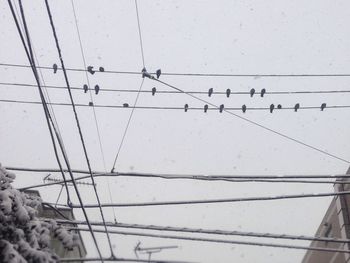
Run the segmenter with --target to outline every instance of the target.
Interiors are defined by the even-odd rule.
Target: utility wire
[[[350,253],[350,250],[341,249],[335,248],[328,248],[311,246],[289,245],[272,243],[254,242],[247,241],[229,240],[218,239],[199,237],[182,236],[172,235],[165,235],[145,233],[135,232],[120,231],[110,230],[111,235],[112,234],[125,235],[140,236],[156,238],[172,239],[192,241],[207,242],[230,244],[242,245],[267,247],[280,248],[294,249],[305,250],[325,252],[330,252],[337,253],[335,252],[344,253]],[[74,228],[69,228],[73,230],[85,231],[85,228]],[[102,232],[102,230],[93,230],[96,232]]]
[[[262,77],[277,78],[293,78],[316,77],[350,77],[350,73],[332,73],[324,74],[320,73],[312,74],[270,74],[263,74],[259,73],[253,74],[236,74],[214,73],[196,73],[174,72],[162,72],[162,76],[172,76],[195,77],[241,77],[258,78]],[[103,72],[97,71],[95,73],[110,73],[114,74],[135,75],[143,75],[138,71],[131,71],[109,70],[104,70]],[[8,63],[0,63],[0,66],[27,68],[30,67],[22,64]],[[80,72],[87,71],[86,69],[72,68],[66,68],[67,71],[71,71]],[[48,66],[43,66],[40,68],[48,70],[52,70],[52,67]],[[155,74],[155,72],[150,72],[151,74]],[[58,68],[58,70],[62,70],[62,68]]]
[[[29,31],[28,31],[25,19],[24,12],[21,0],[19,0],[20,7],[21,11],[23,24],[27,38],[28,44],[28,48],[27,48],[24,37],[20,28],[11,0],[8,0],[8,3],[22,43],[29,62],[38,86],[39,92],[42,102],[42,103],[52,142],[54,148],[55,156],[62,174],[65,181],[65,176],[62,170],[62,166],[59,159],[56,146],[51,127],[50,122],[51,121],[57,137],[58,142],[68,169],[70,170],[70,165],[63,146],[63,142],[61,141],[51,117],[45,99],[43,92],[42,93],[39,77],[35,66],[35,62],[33,58],[29,35]],[[84,215],[97,250],[100,258],[102,258],[95,236],[89,223],[89,221],[78,190],[75,183],[73,175],[70,171],[71,178],[77,194],[79,202],[82,206],[83,213]],[[71,202],[69,196],[69,192],[67,187],[67,194],[69,205]],[[30,50],[30,54],[28,50],[28,49]]]
[[[83,62],[84,66],[84,68],[87,68],[87,64],[85,58],[85,56],[79,29],[77,16],[75,8],[74,2],[75,1],[71,0],[71,4],[74,16],[76,29],[79,41],[80,49]],[[96,113],[95,108],[96,107],[92,106],[95,124],[96,129],[98,137],[99,143],[100,152],[102,157],[102,160],[105,172],[107,172],[105,157],[105,155],[103,149],[100,131]],[[88,86],[90,98],[94,106],[94,102],[93,97],[92,95],[90,82],[89,78],[88,73],[89,72],[85,71],[85,74]],[[110,184],[108,178],[107,179],[107,185],[110,201],[111,202],[113,202],[113,200],[110,188]],[[114,216],[114,220],[116,221],[116,217],[115,210],[114,208],[111,208]]]
[[[131,109],[154,110],[173,110],[184,111],[184,107],[172,106],[174,107],[166,106],[135,106],[127,105],[129,106],[119,105],[115,105],[95,104],[93,106],[96,108],[127,109]],[[36,105],[40,105],[42,103],[35,101],[18,100],[8,99],[0,99],[0,102],[7,103],[30,104]],[[245,111],[264,111],[269,112],[271,108],[267,107],[247,107]],[[327,105],[327,109],[346,109],[350,108],[350,105]],[[320,110],[320,106],[300,106],[298,110]],[[49,102],[48,105],[59,106],[71,106],[71,103],[55,102]],[[242,111],[242,107],[225,107],[222,111]],[[187,110],[190,111],[203,111],[203,107],[188,107]],[[92,107],[92,105],[86,104],[79,103],[75,103],[75,107]],[[284,107],[280,109],[274,109],[277,111],[284,110],[282,111],[290,110],[294,111],[294,107]],[[219,109],[213,106],[207,109],[209,111],[219,111]],[[284,135],[278,134],[283,137],[287,137]],[[291,139],[294,141],[297,139]]]
[[[135,108],[139,98],[140,93],[142,89],[144,82],[144,78],[143,78],[138,90],[138,92],[134,102],[132,110],[130,114],[123,134],[122,139],[118,147],[117,153],[115,157],[111,171],[112,172],[114,172],[115,166],[119,156],[122,147],[131,121],[134,113]],[[139,15],[137,0],[135,0],[135,5],[137,21],[139,38],[141,55],[143,68],[145,71],[145,62],[143,45],[141,29]]]
[[[250,202],[280,200],[289,199],[312,198],[327,197],[334,196],[338,196],[349,195],[350,191],[341,191],[343,192],[327,193],[317,193],[307,194],[285,195],[272,196],[258,197],[243,197],[237,198],[215,199],[189,200],[177,201],[172,201],[150,202],[128,203],[117,203],[111,204],[107,203],[103,204],[86,204],[84,208],[98,208],[99,206],[104,207],[135,207],[158,206],[184,205],[205,204],[229,203],[244,202]],[[75,208],[80,208],[80,205],[71,205]],[[61,206],[65,207],[66,205],[62,204]]]
[[[30,49],[32,52],[31,56],[33,56],[32,59],[36,63],[34,64],[34,68],[37,72],[37,65],[40,66],[39,61],[36,54],[34,46],[30,38],[29,32],[26,31],[24,23],[20,19],[21,15],[20,17],[17,7],[16,2],[14,2],[14,6],[17,16],[22,23],[21,24],[22,32],[27,32],[26,37],[27,37]],[[56,126],[55,130],[57,130],[57,136],[61,136],[59,137],[62,138],[58,123],[53,109],[52,105],[49,105],[48,109],[49,113],[49,120],[51,120],[53,126]],[[68,205],[71,202],[70,199],[69,189],[67,183],[67,181],[62,169],[60,169],[63,180],[63,184],[59,194],[59,196],[60,196],[64,186],[65,187],[67,196],[67,201]],[[49,93],[45,87],[46,86],[43,74],[41,69],[39,68],[38,70],[40,74],[40,75],[43,85],[41,84],[39,76],[38,75],[38,80],[40,84],[41,88],[43,88],[43,86],[46,93],[47,101],[51,102],[50,98]],[[54,137],[53,139],[54,147],[56,147],[56,145],[54,141]],[[36,84],[35,87],[39,87]],[[23,19],[24,17],[24,11],[23,14]],[[45,103],[47,106],[46,102]],[[58,203],[58,198],[57,201]]]
[[[236,114],[228,109],[223,109],[223,111],[244,121],[254,125],[272,133],[301,145],[328,156],[341,161],[349,164],[350,162],[350,161],[327,152],[314,146],[313,146],[302,141],[291,137],[275,130],[256,122],[242,116]],[[188,94],[188,93],[174,86],[155,78],[151,75],[150,79],[163,84],[171,88],[181,92],[195,99],[203,102],[219,110],[219,106],[208,101],[200,98],[192,94]]]
[[[159,260],[152,260],[146,259],[148,260],[142,259],[122,258],[103,258],[103,261],[122,262],[136,262],[155,263],[191,263],[187,261],[179,261]],[[91,262],[98,261],[101,259],[97,258],[60,258],[60,262]]]
[[[204,234],[208,235],[229,236],[233,236],[252,237],[257,238],[278,239],[293,240],[314,241],[336,243],[350,243],[350,239],[316,236],[293,235],[287,234],[283,234],[265,233],[240,231],[222,230],[217,230],[197,228],[179,227],[166,226],[150,225],[136,224],[122,223],[118,223],[106,222],[107,226],[113,228],[122,228],[133,229],[171,232],[180,233]],[[76,225],[83,225],[87,224],[83,221],[69,220],[59,220],[57,223],[67,225],[67,224]],[[92,222],[92,225],[97,226],[103,226],[102,222]]]
[[[58,39],[51,12],[48,0],[45,0],[45,2],[50,23],[56,46],[62,69],[63,69],[64,76],[68,91],[76,122],[79,133],[80,138],[83,148],[85,157],[87,164],[91,177],[91,179],[96,197],[98,204],[100,204],[100,200],[97,192],[96,187],[93,176],[92,175],[90,162],[88,156],[87,151],[84,140],[77,113],[75,107],[73,97],[70,88],[70,86],[66,70],[65,69],[64,63],[61,52],[61,49],[59,45]],[[113,249],[108,231],[106,225],[105,227],[105,232],[107,236],[108,241],[112,258],[115,258],[113,251]],[[100,206],[99,208],[103,223],[105,221],[102,207]]]
[[[263,94],[268,95],[283,95],[304,94],[333,94],[346,93],[350,93],[350,90],[319,90],[311,91],[304,90],[300,91],[267,91]],[[99,92],[107,92],[130,93],[152,93],[152,90],[148,90],[126,89],[110,89],[100,88]],[[0,82],[0,85],[5,86],[30,87],[37,87],[34,84],[22,83]],[[156,90],[156,94],[182,94],[184,93],[174,90]],[[67,88],[62,86],[48,85],[41,85],[46,88],[51,89],[65,90]],[[250,91],[231,91],[230,95],[250,95]],[[208,95],[208,91],[195,91],[185,91],[190,94],[195,94]],[[223,95],[227,96],[226,91],[213,91],[212,94],[215,95]],[[83,88],[79,87],[71,87],[72,90],[76,90],[83,91]],[[259,95],[262,93],[256,90],[255,94]],[[89,88],[90,91],[94,89]]]

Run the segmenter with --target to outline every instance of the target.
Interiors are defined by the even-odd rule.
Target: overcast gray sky
[[[159,68],[164,72],[248,74],[317,74],[350,73],[350,39],[348,28],[350,17],[350,2],[329,0],[294,1],[162,1],[138,0],[146,69],[152,73]],[[276,135],[227,113],[173,110],[146,110],[136,109],[117,162],[116,171],[216,175],[229,175],[342,174],[347,170],[348,164]],[[114,209],[119,222],[202,228],[310,235],[314,234],[330,202],[329,198],[315,198],[264,202]],[[264,97],[243,95],[200,97],[218,105],[223,104],[227,107],[240,107],[245,103],[248,109],[244,117],[345,159],[350,160],[349,131],[349,109],[301,110],[296,113],[292,110],[274,111],[249,111],[249,107],[268,107],[272,103],[292,108],[297,102],[302,106],[349,105],[350,93],[334,94],[268,95]],[[118,0],[74,0],[86,63],[97,68],[102,65],[106,70],[141,71],[142,64],[136,14],[134,1]],[[334,191],[331,185],[200,182],[175,180],[119,178],[109,180],[114,202],[133,202],[263,196]],[[4,166],[57,168],[42,107],[38,105],[0,103],[0,161]],[[163,251],[153,258],[205,262],[300,262],[305,251],[135,237],[112,235],[117,256],[134,257],[133,249],[139,240],[144,246],[179,245],[179,249]],[[301,78],[160,76],[162,80],[186,91],[207,91],[210,87],[217,91],[248,91],[252,88],[258,91],[264,88],[268,91],[287,91],[348,90],[350,77],[305,77]],[[40,66],[51,66],[59,61],[44,2],[43,0],[23,1],[32,41]],[[68,68],[84,68],[70,0],[50,2],[64,61]],[[111,170],[131,109],[126,109],[96,108],[107,170]],[[26,57],[6,1],[0,1],[0,63],[28,64]],[[78,169],[87,169],[71,107],[53,106],[72,167]],[[78,113],[93,170],[104,171],[92,108],[80,107]],[[148,106],[201,107],[205,104],[183,94],[159,94],[141,93],[137,106]],[[89,75],[90,85],[108,89],[138,89],[142,80],[141,75],[96,74]],[[30,69],[0,66],[0,82],[36,84]],[[1,99],[40,101],[37,88],[1,85]],[[93,97],[95,104],[114,105],[133,104],[136,93],[101,92]],[[45,174],[17,173],[16,187],[41,182]],[[46,85],[65,86],[62,71],[54,75],[52,70],[42,70]],[[82,87],[87,81],[84,72],[70,72],[68,76],[72,87]],[[69,103],[68,91],[49,89],[51,101]],[[97,188],[103,203],[110,202],[106,179],[97,179]],[[60,189],[58,185],[40,191],[44,200],[55,202]],[[96,203],[92,188],[88,186],[79,186],[85,203]],[[142,90],[172,90],[146,78]],[[90,97],[81,90],[72,92],[76,103],[88,104]],[[89,250],[89,258],[97,255],[88,234],[84,240]],[[108,248],[104,234],[98,234],[104,254],[108,257]],[[89,210],[89,218],[100,221],[99,210]],[[309,245],[305,242],[275,240],[276,243]],[[112,209],[103,209],[109,222],[113,220]],[[235,240],[271,241],[235,237]],[[78,219],[84,219],[78,209],[76,215]],[[59,203],[66,203],[64,193]]]

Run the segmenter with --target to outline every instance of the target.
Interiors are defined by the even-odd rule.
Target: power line
[[[350,77],[350,73],[332,73],[324,74],[320,73],[310,74],[263,74],[259,73],[247,74],[236,74],[214,73],[195,73],[173,72],[162,72],[162,76],[171,76],[194,77],[242,77],[257,78],[261,77],[278,78],[292,78],[315,77]],[[103,72],[97,71],[95,73],[110,73],[114,74],[135,75],[143,75],[138,71],[133,71],[111,70],[104,70]],[[26,68],[30,67],[27,65],[11,63],[0,63],[0,66]],[[71,71],[80,72],[87,71],[86,69],[72,68],[66,68],[67,71]],[[42,69],[48,70],[52,70],[52,67],[48,66],[41,66]],[[62,70],[62,68],[58,68],[58,70]],[[155,72],[150,73],[155,75]]]
[[[139,12],[138,7],[137,0],[135,0],[135,6],[137,19],[138,29],[139,37],[141,52],[143,66],[145,69],[145,62],[144,53],[142,37],[140,22],[139,16]]]
[[[48,0],[45,0],[46,7],[53,35],[55,41],[56,47],[61,65],[62,69],[63,69],[64,77],[67,87],[70,99],[71,104],[75,118],[80,138],[84,153],[88,168],[91,176],[91,180],[93,184],[93,188],[95,193],[98,204],[100,204],[100,200],[97,192],[93,176],[92,175],[90,162],[88,156],[87,151],[79,121],[77,113],[75,108],[74,101],[71,90],[70,91],[70,86],[66,70],[65,69],[64,63],[61,52],[61,49],[59,45],[58,39],[51,12]],[[105,225],[105,232],[107,236],[108,241],[112,258],[115,257],[114,255],[112,246],[109,234],[107,230],[107,227]],[[105,222],[103,211],[101,205],[99,208],[101,216],[103,222]]]
[[[237,198],[215,199],[192,200],[174,201],[150,202],[128,203],[117,203],[111,204],[107,203],[103,204],[86,204],[84,208],[96,208],[100,206],[103,207],[135,207],[158,206],[184,205],[204,204],[231,203],[242,202],[263,201],[282,200],[289,199],[312,198],[327,197],[334,196],[338,196],[349,195],[350,191],[341,191],[343,192],[329,193],[317,193],[307,194],[285,195],[274,196],[258,197],[243,197]],[[79,208],[81,205],[72,205],[73,208]],[[61,206],[65,207],[66,205],[62,204]]]
[[[337,238],[317,236],[294,235],[286,234],[262,233],[256,232],[236,231],[204,229],[200,228],[175,227],[169,226],[147,225],[140,224],[119,223],[106,222],[108,227],[117,228],[137,229],[144,230],[161,231],[181,233],[205,234],[210,235],[234,236],[251,237],[258,238],[277,239],[296,240],[311,241],[315,241],[335,243],[350,243],[350,239]],[[87,224],[83,221],[71,220],[60,220],[60,219],[57,222],[62,224],[83,225]],[[103,226],[103,222],[92,222],[92,225],[97,226]]]
[[[105,261],[120,262],[137,262],[156,263],[191,263],[187,261],[179,261],[159,260],[152,260],[146,259],[148,260],[142,259],[122,258],[101,258],[103,259],[97,258],[60,258],[60,262],[92,262],[101,260]]]
[[[21,0],[19,0],[23,24],[25,31],[27,39],[28,44],[28,48],[26,44],[21,30],[12,4],[11,0],[7,0],[14,20],[22,43],[29,62],[38,86],[39,92],[44,110],[45,116],[48,126],[52,143],[54,148],[55,156],[61,171],[62,176],[65,181],[65,176],[62,170],[62,166],[59,159],[56,146],[51,127],[50,122],[51,121],[53,129],[55,131],[60,148],[71,177],[79,202],[82,206],[83,213],[87,223],[95,245],[99,255],[101,259],[102,256],[97,243],[95,236],[93,232],[90,224],[78,190],[75,183],[74,178],[70,170],[70,167],[68,159],[64,149],[63,144],[53,122],[49,111],[46,102],[45,98],[42,91],[38,74],[36,69],[30,42],[29,32],[27,28],[24,12]],[[71,202],[69,198],[69,192],[67,187],[67,193],[68,203],[70,204]],[[30,50],[30,54],[28,50],[28,49]]]
[[[333,94],[346,93],[350,93],[350,90],[319,90],[311,91],[304,90],[300,91],[267,91],[263,94],[270,95],[279,95],[312,94]],[[152,93],[152,90],[148,90],[126,89],[110,89],[100,88],[98,92],[109,92],[132,93]],[[36,87],[36,85],[25,83],[0,82],[0,85],[6,86],[31,87]],[[184,93],[174,90],[156,90],[156,94],[182,94]],[[62,86],[48,85],[41,85],[44,87],[51,89],[65,90],[67,88]],[[230,95],[250,95],[250,91],[231,91]],[[209,91],[197,91],[191,90],[193,91],[186,91],[187,93],[192,94],[196,94],[207,95]],[[223,95],[227,96],[226,91],[213,91],[212,94],[215,95]],[[71,86],[71,90],[76,90],[83,91],[83,88],[79,87],[75,87]],[[262,93],[256,90],[255,94],[259,95]],[[92,90],[90,87],[88,90]]]
[[[157,110],[173,110],[184,111],[184,107],[172,106],[174,107],[166,106],[143,106],[117,105],[93,104],[94,108],[128,109]],[[35,101],[16,100],[8,99],[0,99],[0,102],[7,103],[30,104],[36,105],[40,105],[42,103]],[[267,107],[247,107],[245,111],[264,111],[269,112],[271,108]],[[350,105],[328,105],[326,109],[345,109],[350,108]],[[320,106],[300,106],[298,110],[320,110]],[[60,106],[71,106],[71,103],[55,102],[48,102],[47,105]],[[225,107],[223,111],[242,111],[242,107]],[[187,110],[190,111],[204,111],[203,107],[188,107]],[[75,103],[75,107],[92,107],[92,105],[79,103]],[[294,107],[284,107],[280,109],[274,109],[277,111],[284,110],[282,111],[290,110],[294,111]],[[219,111],[219,109],[213,106],[208,108],[207,111]]]
[[[82,42],[79,29],[77,17],[75,9],[74,1],[72,0],[71,0],[71,4],[75,21],[75,24],[79,42],[81,54],[84,66],[84,68],[87,68]],[[95,108],[96,107],[92,106],[95,124],[96,129],[98,136],[100,152],[101,152],[102,159],[105,172],[107,172],[106,165],[105,157],[103,149],[102,143],[99,126],[96,113]],[[87,80],[90,98],[92,103],[94,104],[93,95],[92,97],[91,87],[89,79],[88,73],[89,72],[85,71],[85,75]],[[111,194],[110,185],[107,177],[107,185],[110,201],[110,202],[114,202]],[[115,212],[113,207],[112,210],[114,217],[114,218],[116,222],[116,217]]]
[[[302,141],[291,137],[275,130],[256,122],[242,116],[238,115],[230,110],[228,109],[224,109],[221,111],[224,111],[229,114],[247,122],[279,136],[289,140],[306,147],[323,154],[333,158],[349,164],[350,162],[350,161],[327,152],[314,146],[313,146]],[[221,108],[220,107],[216,105],[198,97],[192,94],[189,94],[182,90],[174,86],[155,78],[152,76],[148,77],[153,80],[163,84],[171,88],[181,92],[195,99],[203,102],[217,109]]]
[[[120,231],[110,230],[111,235],[112,234],[125,235],[140,236],[156,238],[172,239],[192,241],[207,242],[219,243],[228,244],[245,245],[252,246],[260,246],[264,247],[283,248],[292,249],[307,250],[316,251],[329,252],[350,253],[350,250],[347,250],[335,248],[327,248],[310,246],[290,245],[270,243],[256,242],[245,241],[231,240],[226,240],[209,238],[197,237],[167,235],[153,234],[148,233],[132,232]],[[69,228],[73,230],[85,231],[85,228],[77,228],[71,227],[73,228]],[[96,230],[93,231],[99,232],[103,230]]]
[[[272,183],[298,183],[321,184],[350,184],[349,182],[336,180],[338,181],[330,180],[332,181],[317,180],[314,179],[345,179],[349,178],[349,175],[306,175],[284,176],[278,176],[272,175],[268,176],[230,175],[223,176],[209,175],[197,175],[175,174],[162,174],[140,173],[117,172],[111,173],[93,172],[93,177],[130,177],[153,178],[176,180],[187,180],[210,181],[218,181],[242,183],[250,182],[259,183],[257,182]],[[52,169],[36,169],[26,168],[10,167],[6,167],[6,169],[15,171],[38,172],[58,172],[58,170]],[[47,183],[29,186],[21,188],[22,190],[34,188],[43,187],[59,184],[63,182],[55,182],[53,183]],[[79,170],[73,170],[73,172],[78,173],[87,174],[89,171]],[[86,179],[91,177],[89,176],[82,176],[74,180],[81,180]],[[299,180],[301,179],[310,179],[308,180]]]

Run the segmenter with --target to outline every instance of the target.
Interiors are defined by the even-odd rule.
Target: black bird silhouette
[[[93,75],[94,73],[95,75],[95,71],[93,70],[93,66],[88,66],[87,69],[87,71]]]
[[[154,86],[152,89],[152,96],[154,96],[156,92],[156,88]]]
[[[270,113],[273,113],[274,108],[275,108],[274,104],[271,104],[270,107]]]
[[[208,95],[210,98],[213,93],[213,88],[210,88],[208,91]]]
[[[219,108],[220,113],[222,113],[224,109],[224,104],[221,104]]]
[[[246,105],[244,105],[246,104],[242,105],[242,112],[245,113],[247,109]]]
[[[185,112],[189,111],[188,110],[188,106],[189,108],[188,104],[185,104],[184,107]]]
[[[159,69],[156,71],[156,76],[158,80],[161,74],[161,69]]]
[[[255,89],[253,87],[250,91],[250,97],[254,97],[253,96],[255,93]]]
[[[204,106],[204,112],[207,113],[208,107],[208,105],[206,103]]]
[[[95,94],[97,95],[98,94],[100,89],[99,85],[95,85],[94,90],[95,88]]]
[[[321,111],[323,111],[326,107],[326,103],[322,103],[320,109],[321,107]]]
[[[89,106],[94,106],[93,102],[89,102]]]
[[[84,93],[87,93],[88,89],[88,85],[86,84],[84,84],[83,89],[84,89]]]
[[[102,67],[99,67],[99,71],[102,72],[106,71],[105,70],[104,67],[100,66]]]
[[[55,64],[54,62],[53,67],[54,74],[58,73],[57,72],[58,67],[56,63]]]
[[[228,89],[227,88],[226,93],[227,98],[230,96],[231,92],[231,91],[232,90]]]
[[[124,107],[129,107],[129,104],[128,103],[124,103],[123,106]]]
[[[142,78],[146,78],[145,77],[153,79],[152,78],[154,79],[154,76],[153,78],[151,74],[147,72],[146,68],[144,67],[142,70]]]
[[[280,104],[278,104],[277,107],[278,109],[282,109],[282,105]]]
[[[260,93],[261,97],[265,97],[264,96],[266,92],[266,89],[262,89]]]
[[[295,103],[294,110],[296,113],[300,107],[300,105],[298,102],[296,105]]]

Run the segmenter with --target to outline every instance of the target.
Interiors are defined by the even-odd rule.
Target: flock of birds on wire
[[[269,108],[270,113],[274,113],[273,112],[275,108],[279,109],[283,109],[281,103],[276,106],[272,103]],[[142,77],[145,78],[143,77],[155,78],[149,74],[146,70],[145,67],[142,71]],[[87,70],[90,74],[94,75],[96,71],[93,66],[89,66],[88,65]],[[84,93],[87,93],[89,89],[88,85],[84,83],[83,87]],[[99,93],[100,89],[99,85],[95,85],[94,89],[96,95]],[[300,107],[300,103],[296,103],[294,106],[294,111],[296,112],[298,111]],[[214,89],[213,88],[209,88],[208,93],[208,97],[211,97],[214,91]],[[58,69],[58,68],[57,64],[53,64],[53,68],[54,74],[56,74]],[[226,97],[229,98],[231,94],[231,89],[228,88],[226,91]],[[266,90],[264,87],[260,92],[260,97],[264,97]],[[156,70],[156,76],[158,80],[161,74],[161,69]],[[241,108],[243,113],[247,112],[247,107],[244,103]],[[253,97],[256,91],[253,87],[250,91],[250,97]],[[322,103],[320,107],[321,112],[322,111],[327,107],[326,103]],[[221,104],[218,108],[221,114],[224,110],[224,104]],[[203,108],[203,109],[206,114],[209,108],[208,104],[205,104]],[[156,87],[153,87],[151,91],[153,97],[156,93]],[[185,104],[184,107],[184,111],[187,112],[189,108],[189,104]],[[99,67],[99,72],[103,72],[105,71],[104,67]],[[124,102],[123,107],[129,107],[129,103],[125,103]],[[89,102],[89,106],[93,106],[93,102]]]

